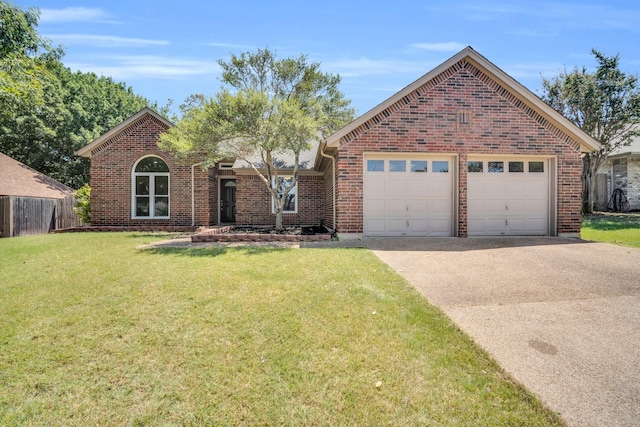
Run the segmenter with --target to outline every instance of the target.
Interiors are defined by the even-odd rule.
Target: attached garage
[[[350,124],[327,138],[325,153],[335,157],[335,227],[340,238],[359,238],[363,236],[523,236],[528,235],[579,236],[581,224],[581,155],[599,149],[598,143],[531,92],[474,50],[468,47],[378,105]],[[427,168],[420,172],[422,163]]]
[[[504,158],[494,157],[470,157],[467,163],[468,213],[468,236],[521,235],[549,235],[555,221],[552,199],[551,185],[552,179],[551,168],[553,161],[547,158]]]
[[[454,197],[455,157],[404,154],[382,155],[365,155],[364,168],[364,192],[363,196],[364,218],[364,236],[452,236],[454,231]]]

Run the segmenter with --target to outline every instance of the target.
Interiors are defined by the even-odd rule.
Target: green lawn
[[[640,213],[628,213],[624,214],[606,213],[598,213],[584,217],[581,233],[581,237],[586,240],[605,242],[618,244],[626,246],[640,247]]]
[[[542,407],[532,395],[510,379],[450,321],[366,249],[286,249],[270,248],[136,249],[163,236],[127,233],[86,233],[0,239],[0,426],[201,425],[367,426],[380,425],[407,426],[562,426],[556,415]]]

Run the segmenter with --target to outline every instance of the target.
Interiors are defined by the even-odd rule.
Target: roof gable
[[[590,152],[600,148],[599,143],[545,103],[538,97],[470,47],[467,47],[457,54],[349,124],[327,138],[327,146],[338,148],[341,142],[347,143],[379,124],[399,110],[414,101],[421,93],[425,93],[450,77],[462,68],[465,68],[481,80],[494,91],[506,99],[514,106],[519,109],[539,123],[557,137],[571,144],[579,144],[581,152]]]
[[[89,158],[94,154],[102,150],[121,135],[132,126],[136,125],[144,119],[154,119],[160,122],[168,128],[172,127],[174,125],[165,118],[146,106],[145,108],[130,117],[76,152],[75,154],[80,156]]]
[[[0,153],[0,196],[12,196],[31,197],[61,199],[73,195],[74,191],[73,189],[39,172],[10,157]]]

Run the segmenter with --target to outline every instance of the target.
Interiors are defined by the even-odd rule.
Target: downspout
[[[323,157],[331,159],[332,175],[332,195],[333,225],[332,234],[334,234],[336,230],[336,175],[335,162],[335,158],[324,153],[324,148],[320,149],[320,153]]]
[[[193,164],[191,168],[191,214],[192,218],[191,225],[193,227],[195,227],[195,167],[203,164],[206,162],[198,162],[200,163]]]

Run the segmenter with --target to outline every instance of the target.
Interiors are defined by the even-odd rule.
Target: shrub
[[[91,205],[90,200],[91,188],[89,184],[85,184],[85,185],[75,192],[75,197],[74,210],[78,215],[83,223],[90,223],[90,209]]]

